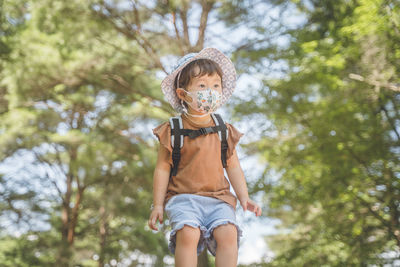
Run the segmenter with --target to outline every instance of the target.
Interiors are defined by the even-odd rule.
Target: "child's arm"
[[[248,210],[255,213],[257,217],[260,216],[262,211],[260,207],[253,201],[249,198],[248,193],[247,185],[245,179],[244,174],[237,156],[236,150],[235,150],[229,162],[229,166],[226,169],[229,179],[236,194],[244,211]]]
[[[167,159],[169,155],[168,150],[164,146],[160,146],[158,153],[158,158],[153,177],[153,207],[148,223],[149,227],[154,230],[159,230],[156,226],[157,218],[163,224],[163,206],[165,197],[167,190],[170,172],[171,167]]]

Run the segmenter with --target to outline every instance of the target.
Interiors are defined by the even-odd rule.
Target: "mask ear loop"
[[[183,100],[180,100],[180,101],[182,108],[183,112],[187,114],[189,114],[187,109],[185,105],[184,104]]]
[[[182,107],[183,112],[187,114],[189,114],[187,109],[182,99],[180,99],[180,103]],[[177,77],[177,81],[176,88],[179,88],[179,81],[181,74],[182,70],[180,71],[179,72]]]
[[[190,116],[195,117],[204,117],[210,114],[212,113],[210,112],[209,112],[203,115],[199,115],[189,114],[189,113],[185,105],[184,104],[182,99],[180,99],[180,103],[182,107],[183,112]],[[182,70],[178,73],[177,80],[176,88],[179,88],[179,80]]]

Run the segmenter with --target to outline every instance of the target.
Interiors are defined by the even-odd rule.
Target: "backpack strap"
[[[170,118],[171,134],[171,145],[173,149],[172,151],[172,155],[173,167],[171,170],[170,177],[176,175],[177,173],[178,167],[180,160],[180,151],[183,145],[184,136],[181,131],[183,128],[182,118],[178,116],[179,117],[174,117]]]
[[[215,123],[218,128],[218,134],[221,141],[221,159],[223,167],[226,168],[227,166],[227,157],[226,157],[228,146],[227,140],[228,138],[228,130],[222,118],[219,114],[215,113],[212,113],[211,115]]]
[[[201,135],[206,135],[210,133],[216,133],[224,130],[223,126],[211,126],[213,127],[209,127],[201,128],[197,130],[188,129],[184,129],[183,128],[182,133],[184,136],[188,136],[192,139],[193,139]]]
[[[182,118],[179,116],[170,118],[171,133],[171,137],[172,155],[173,166],[171,170],[170,177],[176,176],[181,155],[181,149],[183,146],[184,140],[184,136],[188,136],[193,139],[201,135],[205,135],[211,133],[218,133],[219,138],[221,141],[221,159],[223,167],[226,168],[227,166],[227,160],[226,156],[228,147],[227,141],[228,137],[228,130],[221,116],[215,112],[211,114],[216,126],[211,127],[201,128],[199,130],[185,129],[183,127]]]

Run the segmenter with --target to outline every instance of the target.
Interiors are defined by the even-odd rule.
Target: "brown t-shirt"
[[[164,204],[174,195],[183,193],[187,193],[218,198],[230,204],[236,209],[237,198],[230,192],[230,186],[228,181],[224,174],[221,158],[221,142],[217,133],[211,133],[206,135],[202,135],[192,139],[184,135],[184,143],[181,149],[181,158],[178,167],[177,175],[172,177],[168,184],[167,192]],[[153,133],[156,135],[164,149],[165,153],[161,156],[161,160],[167,161],[171,168],[173,167],[171,152],[172,154],[170,123],[166,122],[153,129]],[[235,147],[243,133],[239,132],[232,124],[225,123],[228,129],[228,135],[227,166],[229,166],[233,156],[237,157]],[[184,129],[192,129],[196,130],[202,127],[216,126],[213,120],[207,125],[199,126],[188,120],[185,115],[181,115]]]

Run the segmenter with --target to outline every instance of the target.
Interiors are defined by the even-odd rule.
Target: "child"
[[[160,125],[152,130],[160,142],[156,167],[154,172],[153,205],[148,224],[151,229],[158,230],[156,224],[158,219],[162,224],[164,208],[172,228],[169,245],[170,251],[175,254],[175,263],[177,267],[197,267],[197,255],[207,246],[209,251],[216,257],[216,267],[237,266],[239,239],[241,231],[236,222],[235,213],[237,199],[230,191],[230,185],[224,175],[223,168],[225,167],[230,181],[243,209],[253,211],[257,216],[261,216],[261,208],[249,198],[244,175],[239,163],[235,148],[242,134],[229,123],[223,123],[219,115],[213,112],[227,101],[233,92],[236,81],[236,72],[232,62],[219,50],[212,48],[206,48],[197,53],[191,53],[182,58],[172,72],[163,81],[161,85],[164,94],[175,110],[181,113],[181,116]]]

